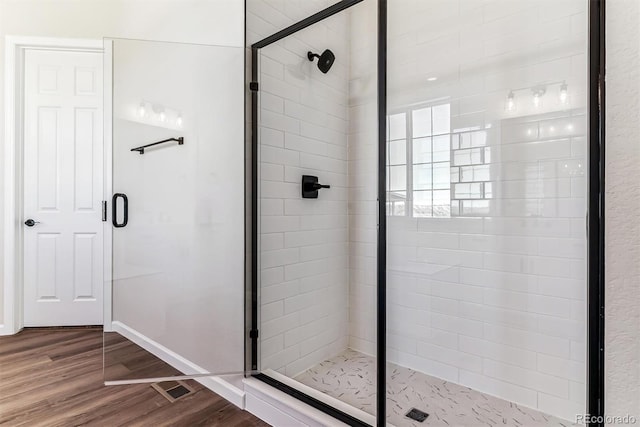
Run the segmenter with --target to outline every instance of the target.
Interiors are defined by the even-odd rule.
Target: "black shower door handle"
[[[126,194],[120,193],[115,193],[112,198],[112,223],[115,228],[122,228],[126,226],[128,222],[128,199]],[[118,223],[117,218],[117,202],[120,197],[123,201],[123,209],[124,215],[122,223]]]

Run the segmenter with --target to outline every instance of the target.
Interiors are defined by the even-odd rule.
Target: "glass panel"
[[[128,201],[128,224],[112,230],[113,259],[111,284],[105,287],[105,299],[113,304],[105,319],[104,360],[106,381],[128,381],[175,376],[201,376],[244,372],[244,249],[243,245],[244,217],[237,214],[244,211],[243,78],[235,71],[243,67],[244,49],[117,39],[112,41],[113,51],[113,192],[126,194]],[[177,137],[184,138],[182,146],[172,140],[137,152],[131,149],[150,143]],[[122,223],[124,213],[123,196],[118,201],[118,221]]]
[[[482,183],[459,183],[455,185],[455,199],[474,199],[483,198],[483,192]]]
[[[490,214],[490,205],[488,200],[461,200],[462,211],[465,216],[484,216]]]
[[[462,168],[455,167],[451,167],[451,176],[450,180],[451,183],[455,183],[460,181],[460,169]]]
[[[480,132],[475,132],[471,133],[471,146],[474,147],[478,147],[485,146],[487,142],[487,133],[484,131],[478,131]]]
[[[485,197],[486,199],[490,199],[493,198],[492,185],[492,183],[490,182],[485,182],[484,185],[484,189]]]
[[[406,115],[403,113],[400,114],[396,114],[389,117],[389,132],[390,136],[389,139],[391,140],[406,139]]]
[[[587,0],[429,0],[396,0],[388,2],[387,110],[391,112],[404,111],[411,120],[406,137],[413,164],[409,170],[407,212],[387,215],[387,423],[400,427],[420,425],[418,410],[430,414],[424,425],[491,425],[502,419],[509,425],[568,425],[585,412],[586,252],[585,226],[587,163]],[[414,408],[414,419],[407,417]]]
[[[376,57],[376,46],[369,35],[376,33],[377,2],[363,2],[259,50],[259,170],[259,264],[261,367],[263,373],[294,387],[328,404],[375,425],[376,393],[376,276],[377,204],[378,151],[377,130]],[[389,137],[393,142],[387,146],[388,160],[391,165],[388,210],[402,216],[406,208],[407,174],[406,114],[398,113],[389,117]],[[315,176],[320,184],[331,185],[319,190],[315,199],[301,197],[302,174]],[[308,51],[322,53],[329,48],[336,57],[331,69],[324,73],[307,56]],[[286,7],[281,16],[291,16],[291,2],[268,2],[271,8]],[[299,4],[309,16],[320,3],[304,1]],[[278,21],[278,28],[288,25]]]
[[[433,189],[444,189],[448,190],[450,187],[450,181],[451,175],[449,162],[442,163],[437,163],[433,164]]]
[[[430,191],[413,191],[413,217],[421,217],[432,216],[433,212],[433,193]]]
[[[432,160],[431,149],[432,151],[432,138],[421,138],[413,140],[413,164],[424,163],[430,163]]]
[[[416,190],[428,190],[432,189],[432,164],[423,164],[421,165],[415,165],[413,169],[413,188]],[[393,178],[393,168],[391,168],[391,175]]]
[[[432,136],[432,125],[431,108],[421,108],[423,109],[413,110],[412,113],[413,137],[417,137]]]
[[[456,149],[462,148],[462,136],[465,134],[455,134],[451,136],[451,148],[454,150],[458,150]]]
[[[450,104],[444,104],[433,107],[432,111],[433,119],[433,135],[448,134],[450,131]]]
[[[459,166],[465,165],[482,164],[482,153],[481,149],[475,148],[473,149],[465,149],[457,150],[453,152],[453,159],[454,165]]]
[[[406,144],[406,140],[399,140],[397,141],[391,141],[389,145],[389,154],[388,152],[389,159],[389,164],[394,165],[406,164],[407,160]]]
[[[450,217],[451,207],[450,192],[448,189],[446,190],[433,191],[433,217]]]
[[[449,161],[451,156],[450,147],[450,138],[449,134],[444,136],[438,136],[433,138],[433,161],[436,162]]]
[[[461,175],[461,181],[465,182],[474,181],[490,181],[490,165],[486,164],[484,165],[460,167]]]
[[[459,148],[464,149],[468,149],[472,147],[471,139],[472,135],[468,132],[464,132],[464,133],[459,134],[460,140],[460,144]]]
[[[406,192],[402,191],[394,191],[388,193],[389,213],[391,215],[406,215]]]
[[[389,189],[392,191],[402,191],[406,190],[407,185],[406,176],[406,166],[391,166],[389,169],[389,174],[390,180]]]

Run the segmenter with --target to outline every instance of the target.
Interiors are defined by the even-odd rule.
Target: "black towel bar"
[[[184,143],[184,139],[183,137],[179,137],[177,138],[171,138],[141,146],[139,147],[133,148],[129,151],[135,151],[139,152],[140,155],[144,154],[144,149],[153,146],[167,142],[175,141],[178,142],[178,145],[183,145]]]

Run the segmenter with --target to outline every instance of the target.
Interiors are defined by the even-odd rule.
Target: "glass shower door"
[[[178,376],[203,376],[244,372],[244,218],[237,213],[244,211],[243,76],[237,70],[243,68],[243,49],[225,47],[115,39],[108,42],[112,47],[108,61],[113,71],[112,188],[108,193],[106,214],[112,235],[112,280],[105,284],[107,300],[104,341],[105,380],[109,382],[145,380]]]
[[[333,14],[281,38],[254,43],[255,75],[260,90],[256,91],[257,171],[257,277],[261,343],[259,358],[263,374],[344,413],[346,423],[375,423],[376,375],[375,340],[375,296],[376,234],[376,115],[375,68],[368,65],[375,60],[376,47],[365,34],[351,40],[352,22],[360,27],[375,26],[375,2],[364,2],[345,11]],[[357,74],[352,72],[357,63]]]
[[[505,423],[509,425],[568,425],[586,410],[586,257],[585,214],[587,210],[587,40],[588,4],[587,0],[491,0],[431,1],[393,0],[388,7],[388,120],[387,309],[387,422],[397,426],[415,426],[426,415],[429,422],[463,425]]]

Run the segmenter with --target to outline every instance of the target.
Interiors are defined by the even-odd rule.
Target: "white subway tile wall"
[[[388,78],[389,112],[399,112],[446,104],[450,105],[451,162],[450,215],[442,217],[421,217],[409,208],[388,215],[388,327],[389,359],[393,362],[570,420],[585,410],[586,198],[586,40],[587,2],[583,0],[463,0],[389,1]],[[358,343],[361,351],[372,351],[373,337],[367,335],[366,303],[358,301],[358,295],[370,300],[372,296],[352,293],[351,310],[353,319],[351,345]],[[567,84],[567,96],[561,95],[562,84]],[[545,92],[535,101],[536,90]]]

